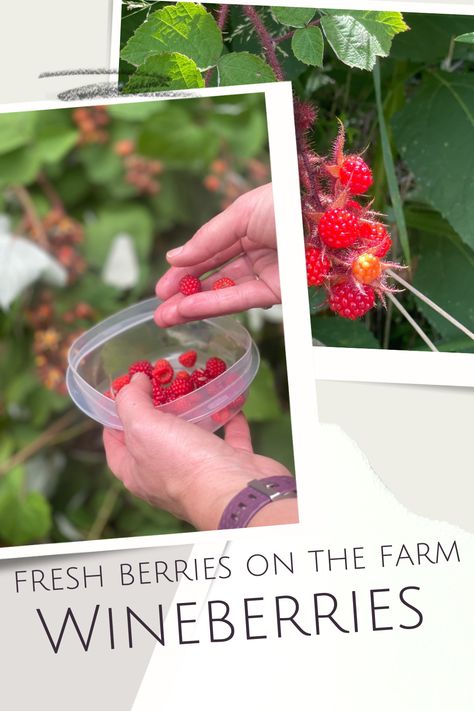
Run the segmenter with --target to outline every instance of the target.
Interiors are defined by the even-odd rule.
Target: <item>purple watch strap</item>
[[[295,479],[290,476],[276,476],[253,480],[231,500],[224,510],[218,528],[223,529],[242,528],[246,527],[255,514],[266,505],[272,501],[283,498],[290,498],[295,497],[297,492]]]

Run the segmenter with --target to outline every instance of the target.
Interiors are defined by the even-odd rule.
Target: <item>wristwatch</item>
[[[277,476],[253,480],[231,500],[223,512],[218,529],[245,528],[255,514],[272,501],[297,497],[296,480],[291,476]]]

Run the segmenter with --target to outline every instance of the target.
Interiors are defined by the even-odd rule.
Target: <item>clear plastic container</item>
[[[166,358],[178,369],[182,368],[178,362],[178,355],[193,348],[199,354],[195,368],[203,367],[210,356],[220,357],[227,363],[227,371],[200,388],[159,408],[163,412],[172,413],[214,432],[240,410],[247,396],[248,389],[258,370],[260,359],[259,352],[248,331],[237,321],[229,316],[189,323],[163,329],[154,324],[153,315],[160,302],[154,297],[121,311],[99,323],[79,337],[71,346],[68,357],[69,366],[66,377],[67,388],[72,399],[83,412],[108,428],[123,429],[113,400],[103,394],[115,378],[127,371],[130,363],[145,359],[153,363],[160,358]]]

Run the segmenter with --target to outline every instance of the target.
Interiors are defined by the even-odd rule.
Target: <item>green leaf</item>
[[[312,326],[312,334],[315,339],[325,346],[338,347],[367,348],[379,348],[379,344],[374,336],[365,325],[363,321],[359,320],[353,321],[337,317],[325,316],[315,316],[311,318]]]
[[[252,423],[252,442],[255,452],[260,455],[270,457],[288,468],[290,472],[294,472],[293,442],[290,417],[288,413],[284,413],[279,416],[279,418],[270,422]]]
[[[303,27],[312,20],[315,14],[315,10],[310,8],[272,7],[271,9],[271,11],[274,19],[281,24],[292,27],[302,28]]]
[[[459,36],[455,38],[455,42],[471,44],[474,44],[474,32],[469,32],[471,33],[466,33]]]
[[[256,55],[246,52],[240,52],[236,53],[230,53],[221,57],[217,65],[220,86],[226,86],[247,84],[271,82],[276,80],[274,73],[270,66],[262,59]]]
[[[372,71],[377,57],[388,57],[392,42],[395,35],[408,29],[401,13],[397,12],[363,11],[325,10],[325,14],[321,19],[321,25],[328,41],[338,58],[348,66]]]
[[[210,129],[207,120],[203,126],[199,124],[185,107],[172,102],[162,114],[151,118],[145,123],[138,139],[137,147],[140,154],[160,159],[175,167],[184,167],[187,171],[191,170],[196,166],[206,165],[209,159],[213,159],[219,145],[219,137]]]
[[[292,51],[297,59],[306,64],[313,66],[322,66],[323,61],[324,43],[322,32],[319,27],[313,26],[296,30],[291,43]]]
[[[30,112],[18,113],[0,114],[0,154],[5,153],[26,145],[32,140],[37,119],[37,114]]]
[[[204,80],[195,62],[182,54],[176,53],[169,53],[150,55],[130,79],[124,89],[125,93],[144,93],[167,90],[174,90],[204,87]]]
[[[413,282],[415,287],[468,328],[474,331],[474,252],[467,247],[456,237],[450,238],[440,235],[420,234],[414,243],[417,256]],[[416,299],[418,307],[432,325],[444,339],[459,339],[463,334],[443,317],[419,299]]]
[[[281,413],[281,408],[276,394],[273,373],[267,362],[262,360],[256,377],[250,387],[248,399],[244,407],[244,412],[249,421],[256,422],[268,421],[278,419]]]
[[[122,104],[117,104],[108,106],[108,110],[109,114],[112,118],[129,122],[135,122],[140,123],[144,120],[162,111],[166,110],[166,102],[154,100],[147,100],[134,103]]]
[[[145,260],[148,256],[151,244],[153,225],[148,209],[132,204],[121,204],[104,208],[99,212],[96,220],[87,224],[85,232],[85,255],[90,264],[97,267],[102,267],[113,240],[120,233],[125,233],[130,235],[134,241],[138,256],[141,260]]]
[[[69,112],[63,110],[51,110],[39,112],[38,117],[38,124],[36,134],[36,144],[40,158],[44,163],[54,163],[60,161],[76,144],[78,139],[79,133],[71,124]]]
[[[38,151],[33,148],[25,147],[0,155],[0,187],[16,185],[26,185],[34,180],[40,168],[41,163]]]
[[[391,57],[407,60],[413,62],[438,63],[447,57],[454,48],[453,59],[465,56],[469,48],[457,43],[453,49],[451,46],[452,40],[462,33],[474,30],[474,16],[439,15],[427,13],[421,14],[409,14],[406,18],[410,26],[410,31],[399,35],[394,39],[391,52]]]
[[[44,497],[37,492],[25,492],[25,473],[22,467],[17,467],[5,475],[0,482],[0,540],[12,545],[21,545],[38,541],[44,538],[49,531],[52,523],[50,506]]]
[[[474,75],[440,73],[425,75],[420,88],[412,99],[393,119],[394,136],[399,152],[416,178],[418,187],[424,199],[445,217],[465,242],[474,248],[474,152],[468,148],[474,144]]]
[[[94,184],[101,184],[106,185],[120,179],[124,171],[123,161],[108,146],[93,144],[81,147],[80,157],[89,181]]]
[[[314,287],[310,287],[308,290],[309,303],[310,309],[310,314],[315,314],[326,306],[327,293],[324,288]]]
[[[127,43],[121,53],[122,59],[136,66],[141,65],[149,55],[159,52],[164,53],[180,53],[192,59],[199,68],[203,70],[216,64],[223,47],[222,35],[213,17],[203,6],[187,2],[183,2],[168,6],[151,14],[146,22],[141,25]]]

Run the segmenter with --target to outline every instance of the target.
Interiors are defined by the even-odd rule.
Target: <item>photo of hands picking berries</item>
[[[474,20],[471,15],[403,13],[391,11],[181,3],[143,3],[140,9],[125,0],[122,12],[121,48],[123,91],[127,93],[181,87],[172,73],[167,77],[159,61],[161,53],[178,51],[193,66],[194,86],[222,86],[267,81],[291,81],[293,86],[307,265],[307,278],[314,345],[323,346],[420,351],[474,352],[474,186],[469,158],[474,149]],[[167,29],[179,26],[179,49]],[[197,43],[206,50],[196,52]]]
[[[0,542],[2,546],[98,539],[297,522],[297,509],[272,188],[269,164],[265,96],[261,93],[164,101],[131,102],[0,115],[1,210],[0,365],[2,388],[0,403]]]

